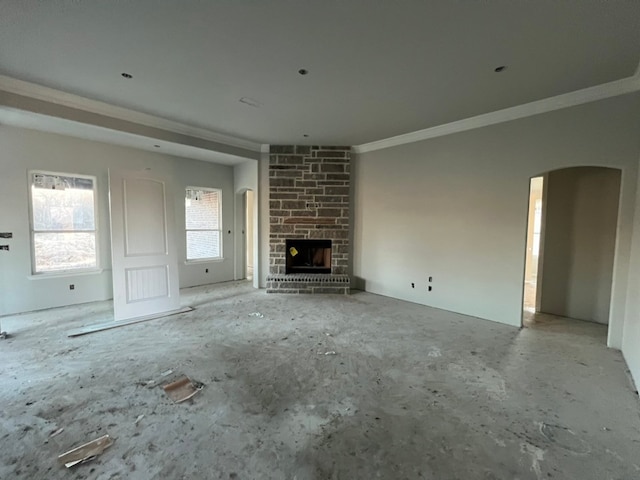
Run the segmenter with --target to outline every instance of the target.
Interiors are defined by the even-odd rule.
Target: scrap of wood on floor
[[[59,462],[64,464],[68,469],[78,464],[84,463],[91,460],[113,444],[113,439],[108,434],[92,441],[79,446],[72,449],[58,457]]]
[[[204,385],[199,382],[194,382],[186,376],[184,376],[174,382],[166,385],[163,388],[169,397],[176,403],[180,403],[191,398],[201,390]]]

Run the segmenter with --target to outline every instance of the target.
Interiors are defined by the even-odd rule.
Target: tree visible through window
[[[222,257],[221,238],[221,190],[192,187],[186,188],[185,203],[186,247],[186,260],[195,260],[216,259]]]
[[[33,266],[34,273],[42,273],[97,268],[96,228],[95,213],[95,178],[36,172],[31,172],[31,187]]]

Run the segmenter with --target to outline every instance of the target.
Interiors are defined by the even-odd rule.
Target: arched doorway
[[[523,325],[535,320],[536,314],[543,313],[604,324],[609,324],[609,316],[620,190],[621,171],[613,168],[595,167],[573,167],[552,171],[531,179],[530,188],[524,291],[523,296]]]

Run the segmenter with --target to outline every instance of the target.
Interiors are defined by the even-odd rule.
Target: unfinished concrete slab
[[[91,478],[102,479],[420,479],[640,479],[640,405],[619,352],[605,348],[606,326],[557,318],[538,318],[533,327],[524,330],[370,294],[276,296],[252,289],[244,282],[183,290],[183,304],[197,307],[193,312],[76,338],[67,337],[68,330],[99,322],[111,313],[109,301],[3,318],[3,326],[12,336],[0,344],[2,386],[0,401],[0,478],[47,479]],[[103,454],[71,471],[58,463],[58,454],[108,433],[115,441]],[[161,388],[169,370],[207,385],[192,399],[176,405]]]

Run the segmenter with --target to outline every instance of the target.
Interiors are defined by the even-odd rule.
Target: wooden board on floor
[[[124,326],[148,321],[173,315],[189,312],[195,309],[192,307],[184,307],[177,310],[157,314],[118,321],[114,321],[88,326],[72,331],[67,335],[70,337],[74,337],[96,332],[120,327]]]

